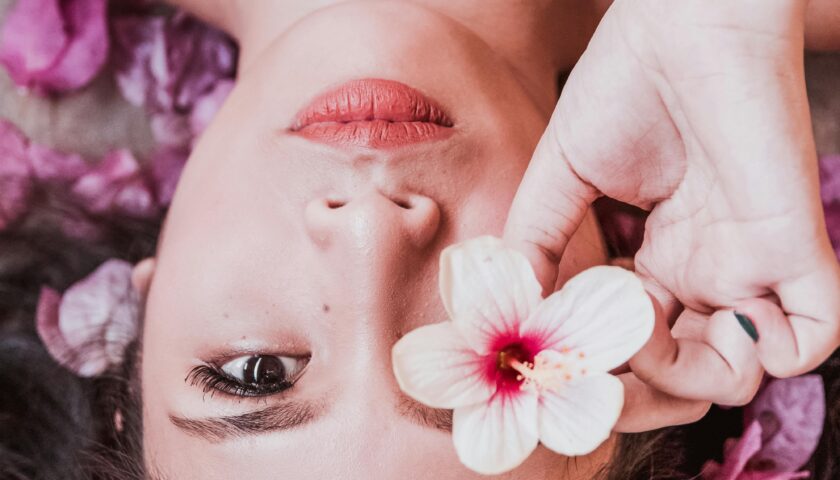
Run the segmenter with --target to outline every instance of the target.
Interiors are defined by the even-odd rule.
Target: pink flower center
[[[499,391],[507,392],[520,389],[522,382],[522,377],[515,365],[532,363],[539,350],[539,343],[533,339],[520,337],[516,335],[510,335],[497,341],[487,358],[487,373],[488,381],[495,383]]]

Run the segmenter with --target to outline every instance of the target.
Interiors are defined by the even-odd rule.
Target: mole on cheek
[[[322,309],[324,313],[329,313],[330,311],[330,306],[324,303]]]

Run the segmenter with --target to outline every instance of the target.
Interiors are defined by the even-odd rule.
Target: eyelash
[[[271,395],[282,392],[290,388],[294,385],[293,381],[284,380],[268,387],[262,387],[244,383],[225,374],[220,368],[213,365],[199,365],[191,370],[185,380],[188,383],[192,386],[199,386],[202,390],[204,394],[219,392],[229,395],[239,397],[259,397]]]

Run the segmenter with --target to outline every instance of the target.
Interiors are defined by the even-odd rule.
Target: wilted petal
[[[29,201],[32,189],[32,177],[26,150],[28,142],[23,134],[9,122],[0,119],[0,230],[4,229],[24,215],[29,207]]]
[[[825,394],[822,378],[818,375],[807,375],[798,377],[772,380],[746,408],[744,417],[749,421],[758,421],[762,428],[762,447],[753,457],[749,464],[751,469],[780,472],[793,472],[806,464],[816,449],[822,433],[826,413]]]
[[[514,395],[499,394],[493,397],[490,401],[473,406],[455,409],[453,416],[453,439],[458,457],[465,466],[477,472],[488,475],[502,473],[517,467],[531,454],[538,444],[537,406],[538,402],[536,394],[522,392]]]
[[[70,287],[63,296],[59,310],[59,328],[67,344],[73,352],[66,364],[80,376],[93,376],[102,372],[110,366],[120,362],[125,348],[136,336],[138,330],[139,296],[131,284],[132,265],[122,260],[109,260],[86,278]]]
[[[395,375],[401,390],[419,402],[435,408],[453,409],[483,402],[490,398],[495,390],[495,384],[488,381],[486,376],[487,362],[468,346],[459,332],[449,321],[423,326],[412,331],[399,340],[392,349],[392,362]]]
[[[539,409],[539,439],[546,447],[558,453],[569,456],[585,455],[593,451],[608,438],[623,408],[624,391],[622,382],[616,377],[604,374],[586,376],[570,381],[555,391],[548,390],[541,393]]]
[[[487,353],[492,345],[493,339],[518,332],[520,323],[528,317],[541,300],[541,287],[526,257],[517,251],[505,247],[499,238],[484,236],[446,248],[441,254],[439,284],[442,301],[455,326],[459,329],[470,346],[480,353]]]
[[[561,351],[567,350],[583,354],[582,365],[593,372],[606,372],[623,364],[645,344],[651,335],[654,324],[654,311],[652,303],[640,281],[633,273],[618,267],[599,266],[588,269],[569,280],[560,291],[556,292],[540,304],[530,317],[523,324],[521,330],[523,334],[535,335],[543,339],[543,348]]]

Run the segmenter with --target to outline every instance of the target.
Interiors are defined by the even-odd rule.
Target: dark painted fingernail
[[[740,325],[751,338],[755,342],[757,342],[759,338],[759,335],[753,322],[745,315],[736,311],[734,314],[737,320]]]

